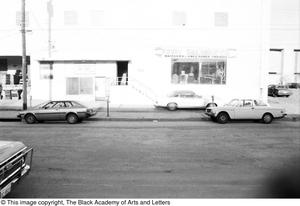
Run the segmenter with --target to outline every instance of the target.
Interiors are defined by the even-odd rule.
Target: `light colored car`
[[[268,88],[268,95],[271,96],[275,97],[279,96],[288,97],[291,95],[292,95],[292,91],[288,89],[288,85],[269,85]]]
[[[45,121],[59,121],[66,120],[68,123],[73,124],[79,122],[96,114],[96,110],[92,108],[88,108],[79,103],[75,101],[49,101],[42,104],[35,106],[33,109],[29,110],[21,111],[18,116],[20,118],[25,120],[27,124],[32,124],[37,122],[40,121],[40,122]]]
[[[12,190],[23,177],[28,174],[31,168],[33,150],[24,145],[22,142],[12,141],[0,141],[0,198],[2,198],[12,191]]]
[[[261,101],[252,99],[233,99],[227,104],[221,107],[210,107],[206,108],[205,114],[211,117],[212,120],[221,123],[227,123],[231,119],[242,119],[263,120],[261,121],[267,124],[270,123],[275,119],[282,118],[286,115],[285,109],[272,107],[265,103]]]
[[[174,111],[178,109],[185,108],[204,108],[210,105],[209,101],[201,96],[196,94],[194,91],[186,90],[178,90],[180,91],[175,91],[171,93],[165,97],[158,100],[155,105],[157,107],[164,107],[171,111]]]

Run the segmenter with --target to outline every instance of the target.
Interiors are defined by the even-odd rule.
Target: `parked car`
[[[44,103],[37,106],[30,110],[22,111],[19,113],[18,117],[25,120],[27,124],[31,124],[35,123],[39,121],[59,121],[66,120],[68,123],[73,124],[79,122],[96,114],[96,110],[92,108],[88,108],[79,103],[75,101],[49,101]]]
[[[172,111],[183,108],[204,108],[208,106],[212,106],[217,104],[211,103],[206,99],[201,96],[196,94],[194,91],[186,90],[180,90],[178,91],[174,91],[170,93],[167,97],[161,98],[156,102],[155,106],[158,107],[164,107],[171,111]]]
[[[271,123],[275,119],[282,118],[287,115],[285,109],[272,107],[265,103],[261,101],[252,99],[233,99],[227,104],[222,107],[208,107],[205,112],[206,115],[210,116],[212,120],[223,124],[227,122],[232,119],[245,119],[262,120],[262,122],[267,124]]]
[[[288,88],[296,89],[300,88],[300,83],[288,83]]]
[[[12,190],[23,177],[28,174],[31,168],[33,149],[25,146],[22,142],[12,141],[0,141],[0,198],[2,198],[12,191]]]
[[[268,95],[271,96],[275,97],[278,96],[282,96],[289,97],[293,93],[289,90],[287,85],[269,85],[268,88]]]

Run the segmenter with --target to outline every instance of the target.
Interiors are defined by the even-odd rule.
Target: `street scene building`
[[[79,204],[93,204],[91,198],[107,205],[173,205],[182,198],[195,201],[199,198],[300,198],[299,136],[300,126],[300,0],[90,0],[2,0],[0,4],[0,142],[0,198],[13,198],[14,200],[5,199],[0,203],[14,205],[29,203],[74,205]],[[52,200],[19,201],[15,198],[56,198]],[[193,202],[185,205],[200,205]]]
[[[70,99],[88,102],[97,102],[109,98],[112,104],[145,105],[152,105],[158,97],[175,90],[191,90],[208,98],[214,97],[225,101],[237,97],[248,97],[267,100],[267,85],[271,83],[280,83],[299,82],[299,27],[299,1],[294,0],[287,7],[282,0],[270,1],[255,0],[248,1],[228,0],[198,1],[194,0],[182,1],[134,1],[130,2],[118,0],[110,1],[99,0],[77,1],[43,0],[26,3],[26,23],[28,67],[28,98],[30,102],[54,99]],[[20,1],[14,0],[1,7],[1,19],[0,80],[3,87],[3,96],[8,99],[22,98],[21,77],[21,38],[19,34],[20,24]],[[283,25],[284,18],[291,19],[291,25]],[[286,38],[288,32],[290,38]]]

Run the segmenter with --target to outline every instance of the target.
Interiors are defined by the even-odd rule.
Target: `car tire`
[[[223,112],[221,113],[217,116],[217,119],[218,123],[223,124],[227,123],[229,119],[229,115],[227,113]]]
[[[177,104],[173,102],[172,103],[168,103],[167,105],[167,109],[171,111],[173,111],[177,110]]]
[[[25,122],[28,124],[34,124],[36,121],[36,119],[34,115],[32,114],[26,114],[24,118]]]
[[[71,113],[67,115],[67,119],[66,117],[68,123],[70,124],[74,124],[78,122],[78,120],[79,120],[77,115],[73,113]]]
[[[268,113],[267,113],[263,115],[262,119],[263,123],[268,124],[269,124],[273,121],[273,117],[272,114]]]

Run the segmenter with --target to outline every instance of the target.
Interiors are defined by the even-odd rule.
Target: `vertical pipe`
[[[26,80],[27,78],[27,74],[26,49],[26,39],[25,22],[25,0],[22,0],[21,13],[21,25],[22,43],[22,71],[23,89],[23,110],[27,110],[27,84]]]

